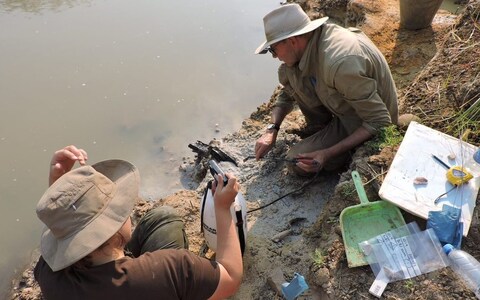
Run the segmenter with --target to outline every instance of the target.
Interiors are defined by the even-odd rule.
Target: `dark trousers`
[[[133,257],[137,257],[146,252],[152,252],[161,249],[188,249],[188,240],[185,233],[183,220],[177,214],[174,208],[167,206],[161,206],[147,212],[138,223],[132,234],[132,238],[125,248]]]
[[[324,128],[302,140],[291,147],[287,154],[287,158],[294,158],[299,154],[307,153],[322,149],[328,148],[336,144],[350,135],[337,117],[334,117]],[[325,163],[324,170],[329,171],[333,171],[342,167],[343,167],[350,158],[350,153],[347,152],[331,159]],[[300,175],[313,175],[311,174],[307,174],[302,170],[295,166],[295,164],[289,164],[288,166],[290,170]]]

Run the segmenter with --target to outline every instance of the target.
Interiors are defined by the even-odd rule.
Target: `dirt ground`
[[[232,156],[238,163],[238,167],[226,162],[221,165],[238,176],[249,210],[261,207],[286,194],[293,192],[272,205],[247,214],[248,232],[247,246],[244,256],[244,281],[240,290],[232,299],[283,299],[269,282],[269,278],[283,277],[285,281],[290,281],[296,272],[304,276],[311,288],[298,299],[376,299],[367,292],[375,277],[369,266],[348,269],[338,216],[344,208],[359,203],[351,178],[353,168],[361,173],[369,199],[378,199],[378,190],[398,147],[388,147],[374,150],[366,146],[359,147],[353,155],[351,164],[338,174],[322,174],[311,182],[288,174],[285,163],[270,158],[259,161],[243,159],[253,154],[253,145],[268,122],[270,108],[277,93],[275,89],[271,99],[257,109],[238,131],[212,143]],[[426,125],[449,134],[456,131],[454,116],[480,98],[480,22],[480,0],[470,1],[464,14],[457,16],[444,11],[438,12],[430,28],[414,31],[399,29],[399,4],[397,0],[325,0],[294,1],[302,5],[313,19],[327,15],[334,21],[342,25],[359,27],[374,41],[388,60],[398,88],[402,113],[414,114]],[[208,156],[195,159],[186,158],[180,167],[186,177],[198,181],[198,188],[179,192],[154,202],[140,201],[136,208],[134,219],[139,217],[155,205],[172,205],[184,217],[191,246],[190,251],[211,257],[211,250],[204,254],[204,239],[200,232],[199,200],[210,177],[205,168]],[[410,280],[402,280],[388,285],[382,297],[386,299],[476,299],[448,267]],[[282,157],[291,145],[300,139],[295,133],[303,121],[301,114],[297,111],[287,117],[271,157]],[[29,267],[12,285],[12,299],[42,299]],[[478,225],[478,213],[476,210],[468,237],[464,239],[463,249],[480,259],[480,231]],[[473,128],[469,142],[479,145],[478,128]],[[426,223],[404,212],[406,221],[416,220],[422,228]],[[287,235],[280,239],[277,234],[289,230]],[[404,133],[405,127],[400,127],[400,132]]]

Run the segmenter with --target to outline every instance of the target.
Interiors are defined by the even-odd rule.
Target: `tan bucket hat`
[[[99,247],[119,230],[130,215],[138,195],[140,178],[137,168],[128,162],[121,160],[106,160],[90,166],[83,166],[75,169],[63,175],[48,188],[38,203],[36,208],[37,216],[46,226],[42,234],[41,243],[41,255],[53,271],[61,270],[75,263]]]
[[[323,24],[329,19],[326,17],[312,21],[298,4],[287,4],[270,12],[263,18],[266,40],[256,49],[255,54],[265,54],[269,46],[275,43],[293,36],[300,35],[314,30]]]

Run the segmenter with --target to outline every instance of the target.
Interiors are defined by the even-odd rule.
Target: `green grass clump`
[[[324,266],[326,262],[326,259],[325,252],[317,248],[316,248],[314,253],[312,255],[313,264],[317,267],[319,267],[319,268]]]
[[[391,125],[389,126],[383,127],[380,131],[373,139],[369,141],[365,144],[369,149],[373,151],[377,151],[382,149],[388,146],[396,146],[400,144],[403,140],[403,136],[398,129],[396,125]]]
[[[411,294],[414,291],[415,287],[415,282],[411,279],[407,279],[409,280],[405,280],[404,285],[404,286]]]

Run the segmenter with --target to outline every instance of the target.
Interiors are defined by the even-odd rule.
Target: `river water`
[[[23,271],[39,241],[42,225],[35,215],[35,206],[47,186],[49,159],[55,150],[72,143],[87,150],[91,163],[108,158],[122,158],[137,165],[142,176],[141,195],[152,200],[183,188],[178,169],[183,157],[194,155],[187,145],[198,140],[206,142],[239,129],[243,120],[271,95],[277,84],[276,75],[277,62],[269,56],[254,55],[253,51],[264,40],[262,16],[280,4],[278,0],[182,1],[138,0],[62,0],[0,0],[0,99],[1,107],[0,130],[0,198],[0,235],[2,239],[0,250],[0,298],[4,299],[12,277]]]

